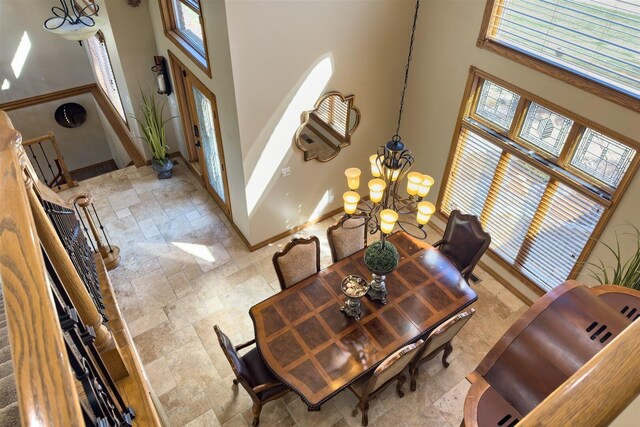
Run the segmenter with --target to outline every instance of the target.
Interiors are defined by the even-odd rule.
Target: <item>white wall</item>
[[[0,86],[6,78],[10,84],[10,89],[0,91],[0,104],[11,101],[91,83],[95,81],[92,74],[87,56],[83,48],[76,42],[68,41],[47,32],[42,26],[44,21],[52,15],[50,8],[56,4],[51,0],[0,0]],[[14,60],[16,52],[26,32],[31,47],[26,54],[26,60],[20,76],[16,77],[11,65]]]
[[[430,0],[422,3],[422,11],[419,23],[406,107],[405,134],[407,141],[415,141],[411,146],[416,156],[416,166],[434,177],[437,181],[429,197],[434,202],[446,172],[445,167],[469,69],[473,65],[502,79],[640,142],[640,114],[589,93],[500,56],[475,47],[485,5],[485,0]],[[640,194],[640,173],[634,179],[602,235],[602,240],[612,243],[617,226],[627,221],[640,226],[640,219],[635,202]],[[493,265],[506,278],[530,298],[535,299],[535,295],[502,269]],[[602,249],[598,248],[592,254],[590,261],[604,255]]]
[[[351,166],[359,167],[368,177],[368,157],[378,146],[387,142],[394,133],[413,10],[413,2],[383,1],[339,1],[283,1],[273,2],[253,1],[227,2],[227,13],[238,115],[249,220],[251,228],[249,240],[255,244],[341,206],[343,192],[347,190],[344,170]],[[327,163],[304,162],[302,152],[295,146],[293,139],[302,111],[312,109],[319,96],[332,90],[355,95],[355,104],[361,111],[361,124],[352,137],[351,146],[344,148],[336,158]],[[281,168],[291,167],[291,176],[280,177]],[[361,194],[368,192],[365,178]]]
[[[22,134],[24,140],[38,137],[53,131],[69,171],[113,159],[109,146],[100,118],[96,104],[91,93],[77,96],[10,111],[7,113],[16,129]],[[82,105],[87,110],[87,121],[77,128],[66,128],[61,126],[55,121],[54,112],[61,104],[72,102]],[[49,157],[53,162],[53,157]]]

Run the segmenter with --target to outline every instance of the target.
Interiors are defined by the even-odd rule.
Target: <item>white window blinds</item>
[[[486,38],[563,69],[624,93],[636,99],[640,99],[640,0],[495,0]]]
[[[323,100],[317,110],[316,113],[321,119],[323,121],[329,125],[342,137],[346,137],[348,129],[347,128],[350,102],[343,102],[338,95],[332,95]]]
[[[638,150],[578,122],[575,118],[554,111],[553,107],[531,99],[515,90],[476,76],[474,89],[466,103],[471,106],[463,119],[444,186],[440,209],[446,215],[455,209],[478,216],[484,228],[492,237],[490,251],[541,288],[549,290],[566,280],[586,258],[585,249],[602,217],[611,207],[613,197],[622,181],[629,178],[629,169]],[[513,104],[522,101],[525,108],[516,109]]]
[[[87,49],[96,79],[98,84],[122,119],[126,122],[126,117],[111,64],[108,52],[102,34],[98,33],[86,41]]]

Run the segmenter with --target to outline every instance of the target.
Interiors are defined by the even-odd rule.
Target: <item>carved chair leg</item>
[[[417,378],[419,371],[419,366],[415,366],[410,368],[410,389],[412,392],[416,391],[417,387]]]
[[[261,411],[262,405],[259,403],[254,403],[252,410],[253,412],[253,418],[252,427],[257,427],[259,424],[259,419]]]
[[[361,399],[359,406],[359,407],[362,412],[362,426],[367,426],[368,424],[368,413],[369,405],[368,401],[362,401]]]
[[[450,363],[447,360],[448,356],[452,353],[453,349],[451,342],[450,342],[448,343],[447,343],[444,349],[442,361],[442,363],[445,368],[449,367]]]
[[[396,389],[397,393],[401,399],[405,394],[403,390],[402,389],[403,385],[406,380],[406,376],[404,374],[400,374],[402,375],[399,375]]]

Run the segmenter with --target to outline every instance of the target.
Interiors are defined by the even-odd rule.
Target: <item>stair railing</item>
[[[18,159],[16,151],[21,142],[21,136],[13,127],[6,113],[0,111],[0,186],[4,194],[10,195],[0,205],[0,281],[3,291],[15,381],[17,386],[21,423],[25,425],[60,426],[73,426],[82,425],[84,419],[74,378],[70,370],[70,363],[51,291],[47,281],[47,274],[22,172],[23,168]]]
[[[47,135],[23,141],[22,144],[28,154],[40,180],[47,184],[47,186],[55,191],[59,191],[79,185],[73,179],[67,167],[54,134],[51,130]]]

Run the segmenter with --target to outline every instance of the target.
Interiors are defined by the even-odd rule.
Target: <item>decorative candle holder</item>
[[[349,275],[343,279],[341,286],[341,290],[347,298],[344,305],[339,309],[347,316],[355,318],[356,322],[360,320],[362,311],[361,308],[361,303],[360,299],[366,294],[370,286],[364,278],[356,275]]]
[[[387,292],[386,288],[385,281],[386,276],[372,273],[372,281],[369,289],[367,293],[372,301],[378,300],[383,305],[387,305]]]

